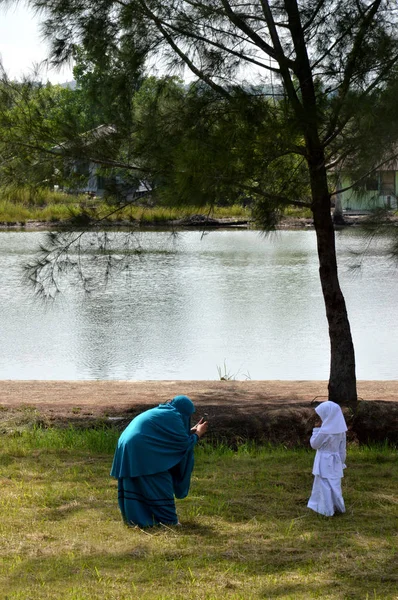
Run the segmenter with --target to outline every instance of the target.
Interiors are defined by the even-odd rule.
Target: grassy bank
[[[0,223],[9,224],[19,223],[23,225],[28,221],[56,223],[70,218],[89,217],[101,219],[106,218],[110,221],[119,221],[138,222],[142,224],[155,224],[188,217],[198,213],[216,218],[230,218],[247,219],[250,215],[250,210],[238,204],[226,207],[215,207],[205,206],[200,209],[196,207],[151,207],[131,205],[116,212],[115,204],[105,202],[99,198],[90,199],[86,195],[76,196],[60,192],[50,192],[46,190],[35,190],[34,193],[28,190],[17,190],[13,192],[7,191],[0,192]]]
[[[10,599],[130,599],[235,599],[361,599],[384,600],[397,598],[398,504],[396,483],[398,471],[395,449],[387,447],[350,447],[344,489],[347,514],[330,519],[319,516],[305,507],[312,483],[311,469],[313,451],[243,446],[236,452],[221,446],[215,450],[203,444],[197,448],[195,469],[189,498],[178,502],[177,508],[183,528],[129,529],[122,525],[116,498],[116,482],[109,478],[109,470],[118,433],[112,430],[35,430],[4,434],[0,442],[1,460],[0,533],[1,539],[0,596]]]
[[[106,202],[99,198],[90,198],[86,195],[75,195],[41,189],[30,190],[17,188],[10,190],[0,190],[0,222],[6,225],[17,223],[23,225],[30,221],[50,223],[56,223],[72,218],[76,220],[88,217],[102,219],[106,217],[109,222],[122,221],[133,222],[150,225],[159,224],[174,220],[186,218],[199,214],[218,219],[226,218],[243,219],[251,218],[250,208],[237,204],[226,206],[183,207],[179,206],[172,207],[129,205],[118,211],[112,202]],[[311,218],[311,210],[288,207],[285,212],[285,217],[294,219]]]
[[[9,190],[0,190],[0,222],[5,224],[18,222],[23,225],[28,221],[49,222],[53,221],[56,222],[68,218],[76,211],[82,211],[79,207],[83,199],[77,196],[71,196],[63,193],[51,192],[47,190],[16,189]]]

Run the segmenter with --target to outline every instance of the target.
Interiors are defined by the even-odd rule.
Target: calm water
[[[177,239],[166,232],[142,233],[139,241],[142,253],[131,255],[129,274],[116,275],[106,288],[85,297],[78,288],[65,284],[63,295],[49,307],[34,299],[31,290],[21,283],[22,265],[31,259],[43,233],[0,232],[0,310],[0,379],[133,379],[218,379],[218,369],[240,379],[327,379],[329,370],[329,341],[319,280],[314,231],[284,231],[266,238],[254,231],[217,231],[203,237],[199,231],[180,233]],[[357,375],[359,379],[396,379],[398,375],[398,345],[397,326],[398,280],[396,268],[389,263],[380,245],[369,251],[360,270],[352,270],[352,265],[358,262],[351,252],[365,247],[365,242],[357,232],[338,234],[340,277],[348,308],[357,357]],[[122,234],[116,234],[116,254],[122,250]]]

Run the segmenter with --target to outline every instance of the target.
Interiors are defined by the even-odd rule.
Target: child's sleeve
[[[310,439],[310,444],[313,449],[320,449],[326,440],[328,436],[328,434],[321,433],[319,427],[314,427],[312,435]]]
[[[339,447],[339,453],[340,457],[343,467],[343,469],[346,468],[346,463],[345,465],[346,457],[346,434],[344,433],[343,437],[340,442]]]

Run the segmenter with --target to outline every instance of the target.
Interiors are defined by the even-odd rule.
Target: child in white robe
[[[315,410],[322,421],[321,427],[314,427],[310,441],[310,445],[316,452],[313,468],[314,481],[311,496],[307,505],[311,509],[325,516],[333,516],[336,512],[345,513],[345,506],[342,494],[341,485],[346,456],[346,436],[347,426],[340,406],[332,401],[326,401],[319,405]]]

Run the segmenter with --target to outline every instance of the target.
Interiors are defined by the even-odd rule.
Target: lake
[[[167,232],[143,232],[127,250],[122,232],[113,234],[113,256],[128,256],[129,269],[114,275],[106,286],[85,295],[69,275],[61,282],[64,291],[53,304],[47,304],[35,298],[31,289],[22,282],[22,266],[31,260],[44,234],[40,232],[0,232],[1,311],[0,316],[0,379],[80,380],[103,379],[134,380],[189,380],[218,379],[220,375],[241,379],[328,379],[330,358],[327,326],[318,273],[315,232],[311,231],[281,231],[269,236],[246,230],[220,230],[204,235],[197,231],[187,231],[174,236]],[[365,238],[357,229],[337,233],[340,281],[345,296],[355,345],[358,379],[396,379],[398,375],[398,344],[396,311],[398,294],[397,270],[385,255],[385,239],[370,248],[364,257],[354,254],[366,248]],[[105,265],[102,256],[93,264],[93,248],[86,246],[81,258],[92,276]]]

